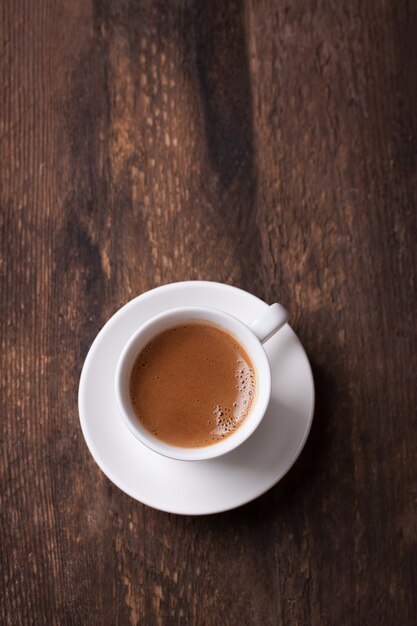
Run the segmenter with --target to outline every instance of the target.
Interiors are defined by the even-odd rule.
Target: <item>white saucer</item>
[[[307,439],[312,422],[314,407],[314,385],[310,366],[302,345],[288,324],[265,344],[272,371],[272,392],[269,407],[261,424],[252,436],[239,448],[224,456],[205,461],[183,462],[162,457],[145,447],[131,434],[118,414],[114,391],[114,379],[116,363],[123,347],[133,332],[152,316],[172,307],[200,305],[220,308],[247,323],[259,316],[268,305],[253,295],[231,286],[212,282],[192,281],[166,285],[152,290],[136,298],[120,309],[106,324],[96,338],[87,356],[80,379],[79,396],[79,409],[81,425],[85,440],[95,461],[110,480],[128,495],[149,506],[171,513],[198,515],[220,512],[240,506],[263,494],[281,479],[295,462]]]

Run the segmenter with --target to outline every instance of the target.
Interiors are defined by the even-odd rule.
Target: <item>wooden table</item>
[[[2,4],[0,142],[2,230],[1,258],[2,404],[1,505],[1,625],[201,625],[205,626],[348,625],[410,625],[416,623],[417,556],[416,551],[416,451],[417,105],[416,4],[410,1],[295,2],[89,1],[7,0]],[[84,358],[99,329],[121,305],[154,286],[185,279],[209,279],[237,285],[265,299],[284,303],[312,362],[317,391],[315,422],[305,451],[285,479],[259,500],[229,513],[199,518],[175,516],[147,508],[115,488],[96,466],[84,442],[78,421],[77,386]]]

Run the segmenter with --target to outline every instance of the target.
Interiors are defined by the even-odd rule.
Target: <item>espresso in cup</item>
[[[131,402],[137,418],[142,425],[157,438],[164,442],[175,446],[193,448],[214,444],[231,435],[243,424],[250,412],[256,395],[256,379],[254,367],[245,349],[231,334],[212,324],[194,321],[183,323],[164,331],[152,339],[137,356],[130,376],[129,387]]]

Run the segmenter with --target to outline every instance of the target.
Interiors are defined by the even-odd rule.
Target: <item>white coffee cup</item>
[[[120,356],[116,369],[115,390],[118,409],[126,425],[139,441],[155,452],[174,459],[192,461],[209,459],[225,454],[240,445],[251,435],[261,422],[269,403],[271,388],[271,372],[268,359],[262,344],[288,322],[288,312],[279,304],[275,303],[270,306],[261,317],[247,325],[231,315],[215,308],[203,307],[185,307],[173,308],[154,317],[138,329],[128,341]],[[141,424],[135,414],[130,398],[130,377],[136,358],[143,348],[156,336],[168,329],[190,321],[205,322],[216,325],[236,338],[246,351],[254,365],[256,381],[256,393],[251,410],[242,425],[232,434],[220,441],[204,447],[190,448],[171,445],[157,438]]]

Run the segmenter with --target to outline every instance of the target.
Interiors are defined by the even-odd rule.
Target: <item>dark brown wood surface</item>
[[[416,407],[417,147],[417,10],[413,0],[293,1],[208,1],[70,0],[66,2],[7,0],[1,3],[0,42],[1,286],[1,542],[0,623],[7,625],[202,625],[206,626],[349,625],[410,625],[416,623],[417,555]],[[285,479],[263,497],[233,512],[199,518],[170,515],[142,506],[113,486],[97,468],[84,442],[78,422],[77,387],[84,358],[98,330],[123,303],[154,286],[185,279],[209,279],[237,285],[265,299],[285,303],[312,362],[317,391],[315,422],[305,451]]]

